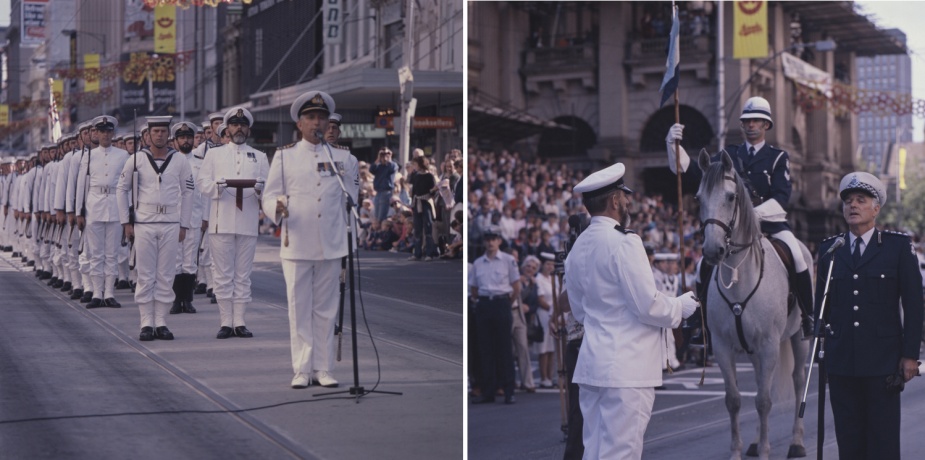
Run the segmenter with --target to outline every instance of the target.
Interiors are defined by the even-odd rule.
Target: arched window
[[[685,126],[683,139],[681,145],[691,154],[697,153],[702,148],[710,146],[713,141],[714,132],[708,120],[697,110],[682,104],[679,108],[680,122]],[[665,139],[669,129],[675,123],[674,106],[666,106],[654,113],[645,124],[640,139],[640,152],[663,152],[665,148]]]

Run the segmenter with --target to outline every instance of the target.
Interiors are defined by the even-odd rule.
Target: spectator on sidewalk
[[[377,160],[373,163],[369,165],[369,172],[374,175],[373,184],[373,188],[375,192],[375,200],[374,207],[376,220],[382,222],[387,218],[387,214],[394,187],[395,187],[394,176],[399,170],[399,165],[392,161],[392,151],[384,147],[378,153]]]

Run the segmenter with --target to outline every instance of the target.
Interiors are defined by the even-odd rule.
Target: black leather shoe
[[[116,284],[116,289],[119,290],[123,290],[130,289],[131,287],[128,281],[129,280],[118,280]]]
[[[75,300],[80,300],[83,295],[83,290],[81,289],[74,289],[74,290],[70,296],[70,299]]]
[[[52,274],[50,272],[44,271],[40,277],[40,279],[45,280],[52,278]]]
[[[46,284],[49,286],[54,287],[54,285],[58,282],[58,278],[56,276],[52,276]]]
[[[222,326],[216,336],[217,339],[226,339],[232,337],[234,333],[234,330],[230,327]]]
[[[170,330],[165,326],[162,326],[155,328],[155,338],[161,340],[173,340],[174,336]]]
[[[155,333],[153,328],[147,326],[142,328],[139,338],[140,341],[153,341],[155,337]]]
[[[210,303],[213,304],[217,304],[217,300],[214,296],[212,297],[211,298]]]
[[[183,312],[183,310],[181,306],[180,301],[176,300],[175,300],[169,312],[169,314],[178,314]]]
[[[203,283],[199,283],[196,287],[194,293],[195,294],[206,294],[207,290],[207,286]]]
[[[61,288],[60,286],[60,291],[63,292],[69,292],[73,290],[73,287],[71,282],[63,282]]]
[[[63,280],[59,279],[54,283],[53,288],[61,290],[67,290],[65,289],[61,289],[64,287],[65,283]]]
[[[11,257],[16,258],[21,257],[19,252],[13,252],[11,256]]]
[[[81,304],[82,303],[86,303],[90,302],[93,296],[93,292],[91,291],[84,291],[80,299]]]
[[[234,332],[237,337],[248,338],[252,338],[253,334],[245,327],[247,326],[239,326],[234,328]]]
[[[98,308],[103,306],[103,301],[97,298],[92,298],[88,304],[86,306],[87,310],[88,309]]]
[[[193,314],[197,313],[197,311],[192,304],[191,301],[188,300],[183,302],[181,306],[183,314],[184,313],[189,313]]]
[[[117,302],[115,298],[108,298],[104,300],[105,307],[106,306],[112,308],[121,308],[121,303]]]
[[[214,294],[213,289],[209,288],[206,292],[206,295],[211,298],[214,298]]]

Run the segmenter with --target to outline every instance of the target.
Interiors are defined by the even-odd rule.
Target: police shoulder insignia
[[[841,236],[841,234],[837,234],[827,238],[822,241],[824,243],[828,242],[840,236]]]

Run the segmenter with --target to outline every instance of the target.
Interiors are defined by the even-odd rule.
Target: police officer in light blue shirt
[[[469,279],[472,298],[477,300],[475,312],[478,335],[478,350],[482,366],[482,398],[473,403],[490,403],[495,401],[494,395],[499,385],[504,389],[505,404],[514,404],[514,374],[512,344],[512,299],[519,299],[520,293],[519,273],[516,258],[500,250],[502,240],[499,228],[489,227],[483,235],[487,248],[485,254],[477,259],[473,264]]]

